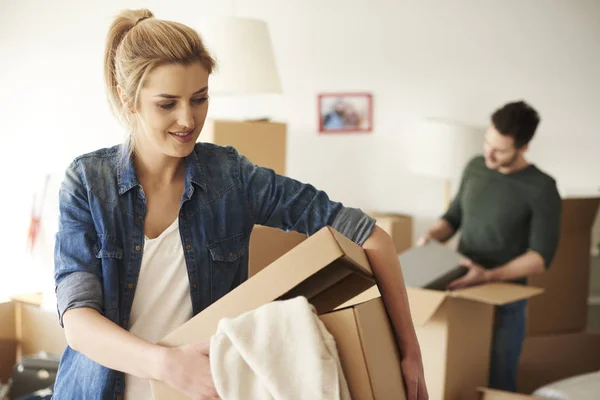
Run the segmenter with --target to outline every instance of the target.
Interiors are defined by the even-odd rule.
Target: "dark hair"
[[[532,139],[540,121],[540,118],[536,110],[523,101],[509,103],[497,110],[491,115],[492,122],[497,131],[503,135],[513,137],[516,148],[520,148],[528,144]]]

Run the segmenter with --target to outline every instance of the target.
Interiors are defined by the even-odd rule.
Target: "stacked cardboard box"
[[[252,162],[263,167],[270,168],[280,175],[286,175],[286,125],[282,123],[255,121],[207,120],[198,141],[212,143],[224,146],[232,146],[237,149],[240,154],[244,155]]]
[[[559,244],[555,258],[549,270],[543,274],[530,278],[530,285],[543,288],[544,294],[528,301],[527,336],[523,345],[518,374],[518,391],[522,393],[532,393],[535,389],[560,379],[600,369],[600,334],[586,331],[587,321],[590,266],[591,230],[599,208],[600,198],[564,198],[562,204],[561,234]]]
[[[391,326],[382,303],[379,299],[367,299],[349,304],[345,303],[375,284],[370,265],[362,248],[331,228],[326,227],[298,244],[295,237],[289,244],[290,248],[281,255],[277,254],[263,259],[276,259],[267,266],[255,265],[255,275],[159,342],[165,345],[174,346],[210,339],[222,317],[234,317],[274,300],[305,296],[315,308],[323,321],[336,340],[341,362],[353,399],[401,399],[405,398],[399,355]],[[154,399],[179,399],[185,397],[163,382],[152,382]]]

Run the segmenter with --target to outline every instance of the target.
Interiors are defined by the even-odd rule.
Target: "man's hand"
[[[430,242],[432,239],[430,235],[428,234],[424,234],[418,238],[416,242],[416,246],[419,247],[423,246]]]
[[[405,357],[401,363],[401,368],[406,390],[407,400],[428,400],[429,398],[425,382],[423,366],[421,356],[417,357]]]
[[[464,276],[453,281],[447,285],[447,289],[454,290],[466,287],[473,286],[485,283],[489,281],[488,272],[489,271],[467,258],[463,258],[460,262],[460,265],[467,268],[468,272]]]

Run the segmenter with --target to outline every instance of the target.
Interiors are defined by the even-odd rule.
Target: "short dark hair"
[[[509,103],[500,108],[493,113],[491,119],[493,124],[497,131],[503,135],[513,137],[516,148],[520,148],[528,144],[532,139],[540,121],[540,118],[536,110],[523,101]]]

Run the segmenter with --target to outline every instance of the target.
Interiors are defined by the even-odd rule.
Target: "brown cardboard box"
[[[168,346],[175,346],[207,340],[215,333],[220,320],[225,317],[232,318],[257,308],[273,300],[291,298],[301,295],[307,297],[318,313],[321,314],[332,310],[375,284],[367,257],[362,248],[331,228],[327,227],[317,232],[225,296],[164,338],[159,343]],[[155,399],[180,399],[186,397],[163,382],[153,381],[151,385]]]
[[[536,336],[549,334],[575,332],[584,330],[587,324],[590,265],[591,231],[600,203],[600,198],[584,198],[580,199],[570,198],[562,201],[561,235],[557,252],[549,270],[542,274],[529,278],[530,285],[544,289],[544,294],[528,301],[527,336]]]
[[[502,391],[485,388],[478,388],[477,390],[479,394],[479,400],[543,400],[542,398],[533,396],[526,395],[518,393],[513,393]]]
[[[413,288],[407,289],[411,313],[421,349],[430,400],[444,400],[473,399],[478,398],[474,388],[488,386],[490,354],[494,309],[493,305],[501,305],[538,295],[543,290],[527,286],[502,283],[494,283],[450,292]],[[378,297],[380,295],[377,288],[373,287],[346,304]]]
[[[402,214],[384,213],[371,211],[367,213],[377,220],[377,225],[381,227],[386,232],[391,236],[396,248],[396,252],[399,253],[412,247],[413,239],[412,240],[413,232],[413,220],[411,216]]]
[[[249,250],[249,277],[251,277],[264,268],[269,265],[306,239],[308,237],[294,231],[288,232],[279,229],[256,225],[253,229],[250,239]]]
[[[600,332],[581,332],[576,333],[529,337],[525,339],[520,359],[517,381],[517,391],[524,393],[532,393],[539,388],[555,381],[586,373],[600,370]]]
[[[0,344],[0,381],[6,382],[12,374],[12,368],[21,356],[35,354],[43,351],[53,354],[62,354],[66,345],[66,340],[63,329],[59,326],[57,314],[40,309],[41,299],[40,294],[29,295],[14,297],[10,300],[0,303]]]
[[[277,173],[281,175],[285,175],[286,167],[286,125],[282,123],[266,122],[255,122],[224,120],[206,120],[202,133],[199,138],[199,141],[212,143],[223,146],[230,145],[237,149],[239,153],[244,155],[252,162],[263,167],[271,168]]]
[[[17,346],[15,316],[15,304],[11,301],[0,302],[0,382],[6,383],[12,374],[12,368],[16,362]]]
[[[401,369],[400,355],[390,322],[385,307],[381,298],[376,298],[369,301],[319,316],[328,330],[335,338],[342,367],[347,380],[352,400],[369,400],[404,399],[406,395]]]

